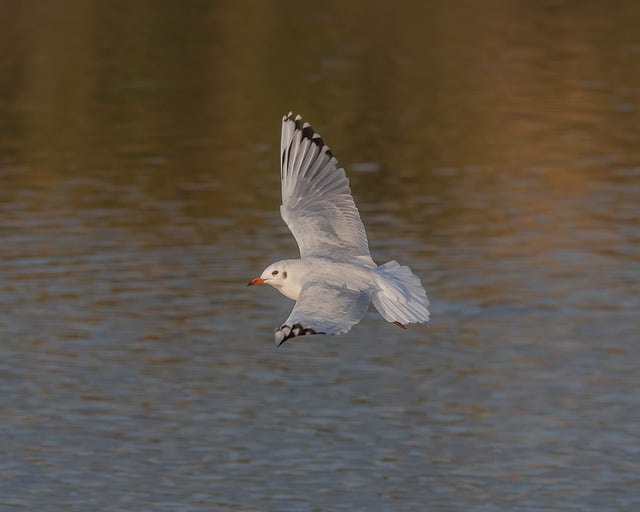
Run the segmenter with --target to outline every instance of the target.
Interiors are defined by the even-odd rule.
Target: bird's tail
[[[419,279],[407,266],[401,266],[395,261],[390,261],[378,267],[375,280],[377,289],[372,296],[372,302],[380,314],[387,320],[403,327],[406,323],[421,322],[427,322],[429,318],[428,306],[429,302],[426,292]]]

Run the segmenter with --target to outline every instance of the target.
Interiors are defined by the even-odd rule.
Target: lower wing
[[[275,330],[275,343],[279,346],[292,337],[310,334],[329,334],[333,335],[346,333],[361,320],[368,308],[371,297],[369,292],[348,289],[341,287],[332,286],[322,283],[311,283],[304,286],[296,303],[291,313],[283,325]]]

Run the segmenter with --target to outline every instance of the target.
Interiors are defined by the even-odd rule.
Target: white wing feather
[[[375,267],[369,250],[366,232],[353,199],[346,175],[320,136],[316,134],[308,123],[303,123],[302,117],[289,114],[283,118],[281,144],[281,168],[282,198],[281,215],[298,243],[301,257],[314,256],[326,256],[341,260],[357,261],[362,264]]]
[[[346,333],[363,318],[370,304],[371,296],[369,292],[348,289],[323,283],[309,283],[303,288],[293,309],[285,322],[275,333],[275,340],[278,345],[295,336],[309,334],[330,334],[334,335]]]

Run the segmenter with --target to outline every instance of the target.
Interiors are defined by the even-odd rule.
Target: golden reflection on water
[[[373,162],[380,171],[370,178],[351,174],[357,197],[369,202],[383,202],[390,192],[397,202],[411,201],[417,192],[447,200],[447,213],[428,220],[418,208],[401,212],[413,224],[427,223],[454,236],[459,225],[475,226],[463,236],[492,229],[549,231],[563,228],[543,220],[549,212],[589,202],[594,171],[598,177],[611,166],[589,165],[595,158],[610,155],[616,165],[638,165],[624,158],[638,138],[638,52],[630,37],[638,8],[628,4],[611,19],[599,15],[597,5],[577,11],[566,7],[549,16],[548,8],[500,1],[490,11],[476,6],[417,2],[413,9],[396,9],[383,5],[372,10],[332,4],[316,16],[299,19],[291,4],[260,2],[247,17],[245,5],[229,4],[198,9],[141,2],[116,9],[104,2],[76,2],[62,10],[47,2],[11,6],[0,22],[14,44],[2,68],[4,96],[2,142],[5,163],[24,166],[15,185],[50,189],[72,177],[96,177],[116,187],[108,200],[114,205],[126,203],[121,187],[140,187],[151,201],[176,200],[185,216],[221,216],[238,203],[273,208],[277,183],[278,116],[290,109],[300,110],[323,133],[347,169],[357,162]],[[479,225],[466,214],[471,190],[480,191],[486,202],[470,214],[488,219]],[[83,208],[96,199],[81,185],[70,190],[71,203]],[[480,169],[475,174],[459,170],[470,166]],[[451,173],[433,172],[440,167],[453,168]],[[513,213],[519,211],[530,212],[524,219]]]

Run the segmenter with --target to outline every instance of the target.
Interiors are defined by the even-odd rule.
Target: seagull
[[[322,139],[300,115],[294,116],[291,112],[282,118],[281,147],[281,181],[282,203],[279,213],[299,245],[300,258],[282,260],[270,265],[257,277],[251,280],[248,285],[268,284],[296,302],[289,316],[282,325],[275,330],[275,342],[278,347],[286,341],[297,336],[322,334],[335,335],[346,333],[362,319],[371,303],[384,319],[404,329],[408,323],[420,323],[429,321],[429,300],[420,280],[409,268],[393,261],[377,266],[370,254],[366,232],[353,198],[346,173]]]

